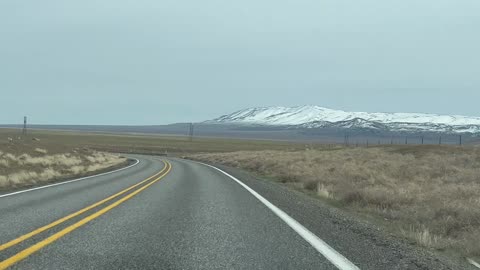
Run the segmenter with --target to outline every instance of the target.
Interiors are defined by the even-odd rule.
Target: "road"
[[[116,172],[69,183],[12,195],[0,194],[0,268],[23,269],[458,269],[428,253],[424,253],[391,239],[368,224],[361,224],[351,220],[314,199],[271,182],[259,180],[243,172],[228,168],[218,169],[194,162],[172,158],[132,156],[140,161],[135,166]]]

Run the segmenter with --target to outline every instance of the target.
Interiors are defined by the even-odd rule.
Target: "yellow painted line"
[[[161,171],[138,183],[127,188],[109,197],[91,205],[69,215],[55,221],[49,224],[39,228],[31,232],[21,236],[8,242],[4,244],[0,245],[0,252],[22,242],[36,235],[54,227],[73,218],[82,214],[107,202],[112,200],[125,193],[154,178],[161,174],[167,170],[167,163],[164,162],[165,166]]]
[[[1,262],[0,263],[0,270],[3,270],[15,264],[31,255],[36,252],[61,238],[91,221],[99,217],[113,209],[128,200],[132,198],[160,180],[164,177],[170,172],[172,167],[170,163],[167,160],[168,167],[167,171],[156,179],[151,182],[119,200],[106,207],[74,224],[35,244],[11,257]]]

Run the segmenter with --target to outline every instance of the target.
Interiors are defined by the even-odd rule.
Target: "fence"
[[[440,135],[405,135],[403,136],[399,135],[387,137],[388,136],[373,136],[344,134],[343,143],[346,146],[353,146],[358,147],[362,146],[385,145],[462,145],[466,143],[464,135],[452,135],[448,134]]]

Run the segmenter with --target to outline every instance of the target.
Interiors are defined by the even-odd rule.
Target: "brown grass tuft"
[[[45,149],[39,148],[35,148],[35,150],[34,151],[41,154],[46,154],[49,152]]]

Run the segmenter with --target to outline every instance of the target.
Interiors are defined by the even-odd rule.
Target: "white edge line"
[[[207,166],[216,170],[222,173],[235,181],[248,191],[261,202],[266,206],[296,232],[305,240],[309,243],[328,260],[340,270],[360,270],[360,268],[355,265],[342,255],[298,222],[283,211],[271,203],[266,199],[248,186],[233,176],[222,170],[211,165],[200,162],[196,162],[198,163]]]
[[[467,258],[467,261],[474,266],[480,269],[480,264],[473,260],[474,259]]]
[[[128,169],[139,164],[140,162],[138,159],[132,158],[137,161],[133,164],[123,168],[108,172],[102,173],[95,175],[79,178],[62,182],[47,185],[29,189],[19,191],[11,193],[0,195],[0,198],[2,198],[20,194],[33,191],[52,187],[71,183],[88,179],[96,177],[110,174]]]

